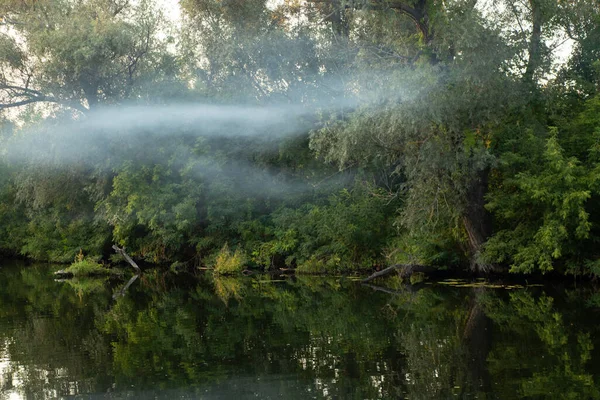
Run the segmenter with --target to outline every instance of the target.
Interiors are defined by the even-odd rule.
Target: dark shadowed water
[[[503,288],[465,287],[443,284],[425,284],[411,291],[398,285],[387,293],[345,278],[319,278],[297,277],[277,280],[266,275],[235,279],[147,272],[130,286],[122,297],[117,294],[126,281],[53,281],[51,266],[26,267],[0,263],[0,399],[88,398],[217,399],[426,399],[477,398],[481,399],[548,398],[590,399],[600,397],[600,295],[587,287],[563,289],[552,287]]]

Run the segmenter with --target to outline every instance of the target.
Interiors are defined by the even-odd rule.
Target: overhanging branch
[[[89,110],[82,105],[74,101],[64,100],[58,99],[52,96],[48,96],[37,90],[19,86],[6,84],[0,84],[0,91],[6,92],[9,100],[15,100],[2,103],[0,103],[0,111],[5,109],[21,107],[29,104],[46,102],[58,104],[77,110],[83,113],[87,113]]]

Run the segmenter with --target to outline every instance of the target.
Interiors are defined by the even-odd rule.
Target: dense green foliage
[[[292,267],[304,272],[346,272],[397,263],[419,263],[480,271],[503,270],[526,273],[555,271],[583,275],[600,275],[598,194],[600,189],[600,11],[597,1],[562,2],[554,0],[504,1],[401,1],[397,2],[182,0],[176,26],[149,1],[86,0],[0,1],[0,249],[35,259],[70,262],[80,250],[91,257],[109,259],[112,242],[126,247],[134,257],[157,263],[183,262],[191,266],[228,266],[222,271]]]

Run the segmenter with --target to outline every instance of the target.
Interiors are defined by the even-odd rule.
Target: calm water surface
[[[529,287],[524,289],[462,288],[430,283],[414,290],[398,287],[386,292],[346,279],[246,277],[242,279],[202,277],[148,271],[119,296],[126,280],[115,282],[96,280],[58,282],[52,279],[53,267],[23,267],[0,262],[0,399],[95,398],[309,399],[428,399],[473,398],[486,399],[540,398],[600,399],[600,296],[588,288]]]

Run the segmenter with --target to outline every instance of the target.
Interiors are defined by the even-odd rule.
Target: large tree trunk
[[[541,53],[542,39],[541,32],[543,20],[543,17],[539,0],[530,0],[532,23],[532,31],[529,46],[529,57],[525,73],[523,78],[526,83],[533,86],[535,82],[534,78],[535,72],[541,61]]]
[[[345,15],[346,11],[346,8],[342,6],[338,0],[334,0],[332,4],[333,11],[327,19],[331,21],[333,30],[339,39],[347,40],[349,35],[349,25]]]
[[[479,172],[477,177],[472,183],[467,194],[467,205],[462,217],[464,227],[468,236],[468,248],[472,262],[470,267],[473,271],[485,273],[491,272],[496,268],[492,265],[478,262],[477,258],[481,250],[483,245],[492,234],[492,225],[491,216],[485,208],[485,197],[488,185],[489,167]]]

